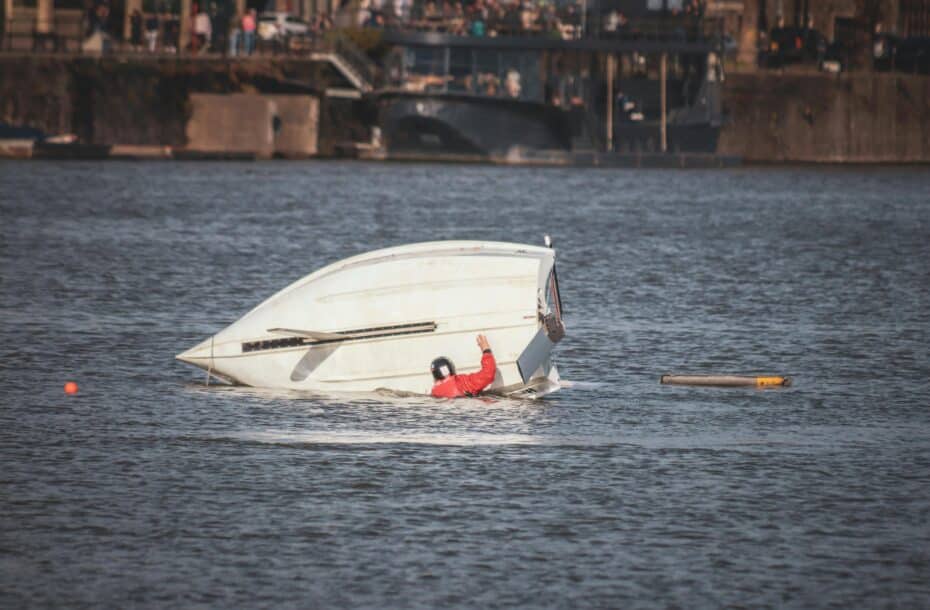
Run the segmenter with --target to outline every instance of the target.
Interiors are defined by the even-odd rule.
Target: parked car
[[[837,40],[827,46],[819,61],[819,68],[823,71],[833,73],[837,73],[849,70],[854,61],[856,50],[856,46],[853,41],[845,40]]]
[[[880,33],[873,38],[872,49],[873,64],[876,70],[888,71],[894,69],[896,52],[900,39],[892,34]]]
[[[790,27],[772,29],[768,39],[768,47],[762,51],[762,65],[766,67],[781,67],[788,64],[803,63],[819,63],[825,55],[828,43],[824,35],[814,29]]]
[[[309,24],[305,22],[298,17],[285,12],[274,12],[272,13],[262,13],[259,17],[257,28],[257,33],[260,40],[267,41],[282,41],[294,37],[308,36],[311,30]]]
[[[738,44],[734,38],[729,34],[724,34],[720,39],[720,50],[723,56],[727,58],[735,58],[738,53]]]
[[[901,40],[896,46],[894,57],[894,66],[898,71],[915,73],[930,74],[930,37],[912,37]]]

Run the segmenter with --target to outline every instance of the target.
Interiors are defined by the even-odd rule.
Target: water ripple
[[[352,607],[926,607],[930,594],[930,436],[930,249],[930,174],[924,169],[759,168],[710,172],[586,170],[339,163],[0,163],[0,459],[0,606],[11,607],[75,606]],[[551,232],[557,245],[569,336],[557,348],[558,365],[572,387],[541,400],[438,400],[380,394],[334,395],[211,386],[172,356],[237,318],[271,293],[324,264],[371,249],[433,239],[488,239],[538,243]],[[665,387],[657,382],[662,373],[791,373],[794,386],[776,390]],[[61,393],[66,378],[80,382],[77,397]]]

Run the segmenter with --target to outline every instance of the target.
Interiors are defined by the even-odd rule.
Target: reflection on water
[[[930,176],[925,169],[762,168],[712,172],[575,170],[332,163],[0,163],[0,347],[2,492],[0,496],[0,606],[72,606],[569,607],[663,606],[858,607],[926,607],[930,538],[930,413],[926,381],[930,376]],[[388,394],[332,395],[203,385],[204,374],[174,361],[173,355],[215,332],[285,285],[331,262],[372,249],[434,239],[484,239],[539,243],[544,232],[555,236],[568,335],[555,351],[560,373],[574,385],[539,400],[445,400]],[[669,387],[658,385],[663,373],[793,375],[793,387],[774,390]],[[61,384],[78,380],[81,393],[66,398]],[[474,299],[494,298],[476,285]]]
[[[341,445],[406,444],[455,446],[529,445],[538,443],[538,439],[527,435],[473,433],[409,433],[405,432],[393,433],[343,430],[333,431],[312,431],[302,432],[269,430],[267,431],[245,432],[230,437],[239,440],[284,445],[324,444]]]

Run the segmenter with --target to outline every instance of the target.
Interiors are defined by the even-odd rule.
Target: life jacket
[[[451,375],[442,380],[435,383],[431,391],[431,396],[445,398],[453,398],[465,396],[475,396],[492,383],[496,373],[496,363],[491,350],[485,350],[482,356],[481,369],[476,373],[460,375]]]

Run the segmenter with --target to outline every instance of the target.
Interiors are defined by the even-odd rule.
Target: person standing
[[[242,19],[243,47],[246,55],[251,56],[255,49],[255,41],[257,22],[256,14],[256,9],[249,9]]]
[[[147,49],[150,53],[154,53],[157,48],[159,28],[159,19],[156,13],[152,13],[145,19],[145,36]]]
[[[225,10],[220,10],[216,3],[211,2],[209,12],[212,24],[212,38],[211,51],[224,54],[227,52],[229,31],[229,13]]]
[[[96,7],[95,11],[96,19],[96,30],[104,34],[108,34],[109,25],[110,9],[109,5],[104,2],[100,2]]]
[[[180,23],[178,18],[173,15],[167,15],[163,22],[163,45],[165,50],[170,53],[179,53],[180,27]]]
[[[230,57],[237,57],[241,49],[242,35],[242,25],[243,15],[237,12],[233,16],[229,22],[229,40],[228,53]]]
[[[431,391],[432,397],[447,398],[453,398],[467,396],[476,396],[493,382],[496,374],[496,363],[487,338],[481,333],[477,337],[477,344],[482,351],[481,368],[478,372],[466,375],[456,375],[454,365],[448,358],[442,357],[436,358],[431,364],[431,372],[435,381]]]
[[[130,16],[130,42],[134,51],[138,52],[142,50],[143,36],[143,14],[137,9],[135,9]]]
[[[200,12],[199,5],[196,1],[191,2],[190,21],[190,28],[188,45],[187,47],[192,55],[197,55],[199,51],[201,39],[197,31],[197,16]]]
[[[205,53],[209,48],[212,32],[212,26],[210,18],[208,14],[205,10],[200,10],[195,16],[193,26],[196,43],[196,48],[191,49],[196,53]]]

